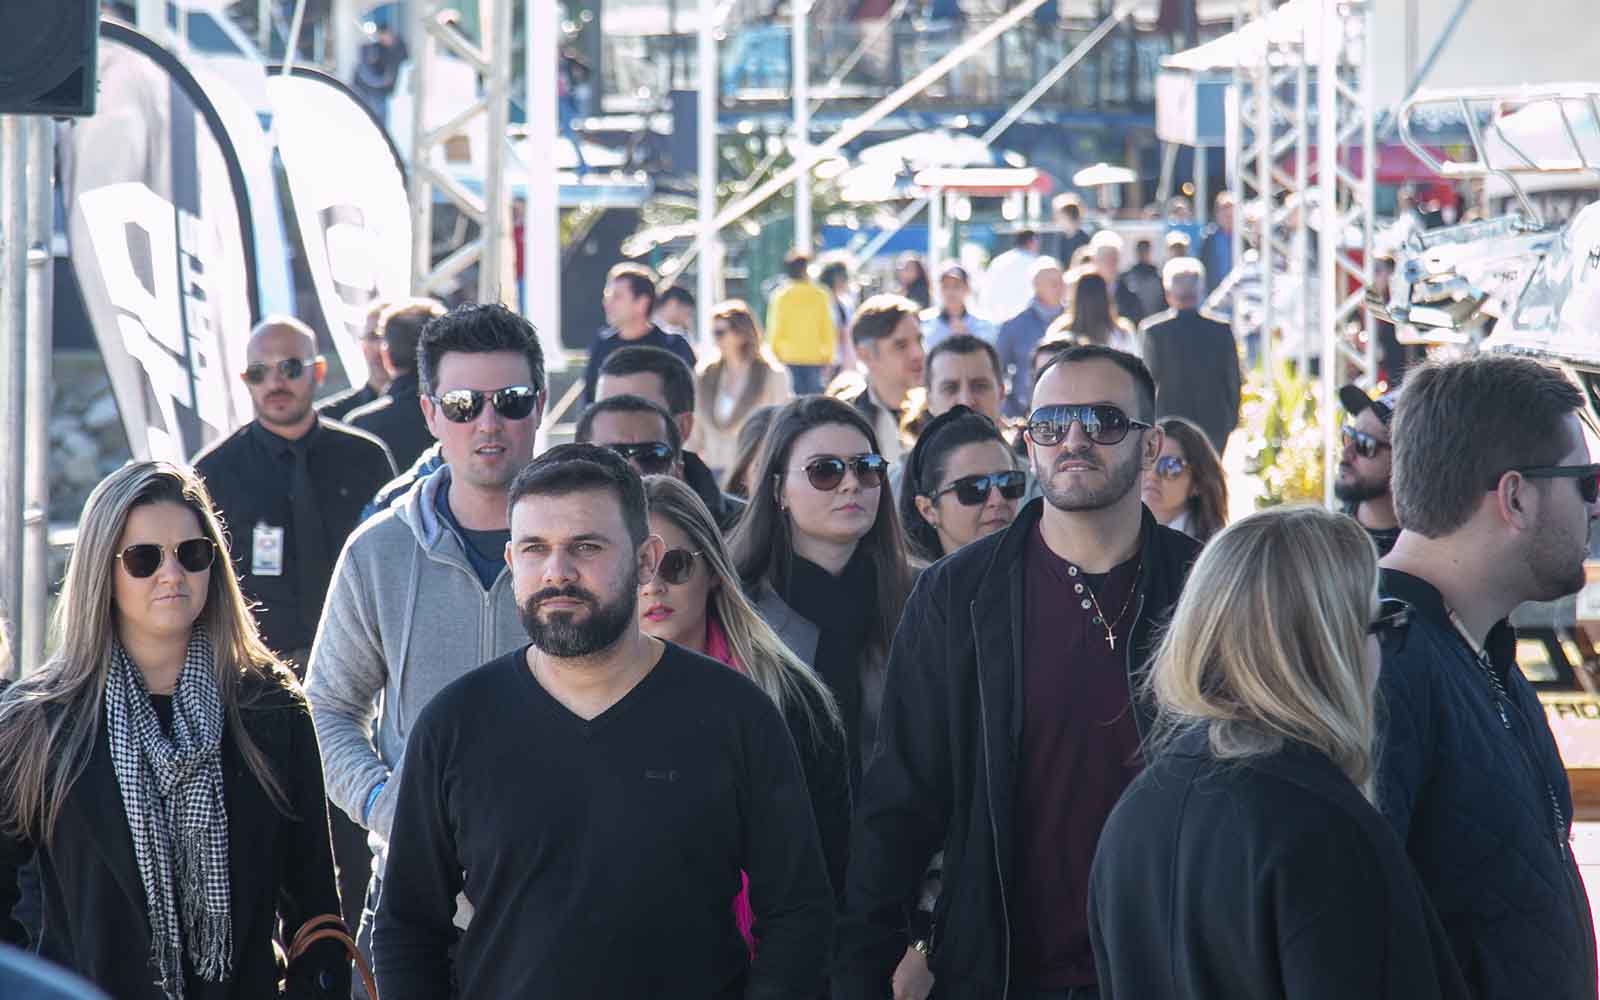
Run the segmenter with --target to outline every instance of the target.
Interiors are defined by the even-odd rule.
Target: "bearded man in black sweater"
[[[649,533],[642,481],[625,460],[604,448],[568,444],[531,462],[511,486],[508,560],[531,645],[485,665],[446,688],[421,713],[408,741],[373,949],[383,1000],[430,1000],[453,995],[528,1000],[587,998],[812,998],[819,995],[832,918],[832,897],[802,771],[782,716],[756,685],[721,664],[643,634],[638,627],[636,596],[662,557],[662,541]],[[746,873],[758,947],[751,957],[736,927],[732,904]],[[451,921],[462,891],[475,912],[460,938]]]

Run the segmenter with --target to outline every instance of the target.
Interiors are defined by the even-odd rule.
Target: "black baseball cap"
[[[1390,425],[1393,417],[1395,400],[1395,392],[1391,391],[1374,398],[1369,396],[1365,390],[1352,383],[1341,387],[1338,393],[1341,404],[1352,417],[1358,416],[1369,407],[1386,428]]]

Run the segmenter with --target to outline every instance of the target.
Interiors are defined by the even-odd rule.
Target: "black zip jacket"
[[[906,607],[891,650],[876,753],[866,772],[852,830],[850,858],[833,975],[834,1000],[888,997],[891,975],[908,944],[907,915],[914,908],[930,857],[944,849],[943,885],[935,911],[930,960],[941,1000],[1005,998],[1010,972],[1008,893],[1014,878],[1014,793],[1021,724],[1023,577],[1020,570],[1029,536],[1042,514],[1042,499],[1024,508],[1009,529],[972,543],[924,570]],[[1157,524],[1147,509],[1143,512],[1142,567],[1133,638],[1126,655],[1130,693],[1139,685],[1160,624],[1167,618],[1200,547],[1196,541]],[[1134,701],[1141,738],[1153,721],[1153,706]]]
[[[1514,664],[1514,631],[1503,621],[1487,637],[1491,663],[1482,665],[1452,623],[1438,590],[1420,577],[1385,569],[1380,586],[1383,596],[1409,605],[1404,627],[1385,633],[1379,687],[1381,720],[1378,789],[1381,809],[1402,839],[1447,933],[1473,998],[1480,1000],[1592,1000],[1596,995],[1596,947],[1590,907],[1570,846],[1572,802],[1565,770],[1538,696]]]

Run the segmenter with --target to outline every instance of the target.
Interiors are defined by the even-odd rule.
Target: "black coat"
[[[380,398],[381,394],[374,390],[369,384],[364,383],[359,386],[352,387],[318,401],[314,406],[321,416],[336,420],[343,421],[351,412]]]
[[[1156,417],[1180,416],[1199,425],[1220,455],[1230,434],[1238,426],[1242,379],[1236,343],[1230,326],[1196,309],[1164,311],[1146,320],[1141,328],[1142,356],[1157,384]]]
[[[188,1000],[276,1000],[278,971],[271,941],[280,916],[289,937],[310,917],[341,912],[334,877],[320,755],[309,710],[301,694],[254,679],[250,690],[262,692],[254,707],[242,709],[245,725],[285,789],[297,819],[280,814],[246,764],[229,726],[222,739],[224,798],[227,807],[233,952],[233,978],[221,983],[204,983],[191,976],[185,992]],[[147,962],[151,946],[148,910],[103,721],[92,755],[64,802],[53,843],[40,849],[45,921],[37,949],[41,956],[75,972],[122,1000],[162,1000]],[[27,934],[8,916],[15,901],[17,869],[35,854],[35,844],[8,837],[0,837],[0,928],[7,943],[28,947]],[[296,966],[297,982],[325,980],[328,987],[310,994],[328,999],[349,995],[350,965],[341,948],[323,941]]]
[[[434,438],[421,409],[419,380],[416,372],[398,374],[384,394],[373,401],[349,412],[344,419],[350,426],[373,435],[386,445],[397,468],[409,468],[422,453],[434,444]]]
[[[203,478],[226,527],[232,559],[246,597],[261,604],[254,610],[264,642],[280,654],[309,648],[315,633],[303,620],[291,497],[292,462],[272,450],[278,446],[254,421],[196,455],[193,464]],[[323,538],[319,539],[328,581],[346,538],[357,525],[362,508],[396,472],[386,447],[376,437],[331,420],[320,420],[307,440],[309,467],[323,519]],[[282,573],[274,576],[253,573],[253,538],[257,523],[284,529]],[[322,595],[312,595],[312,616],[321,615]]]
[[[681,451],[684,481],[705,503],[721,531],[725,534],[730,533],[746,508],[747,502],[742,498],[723,492],[709,468],[694,452]]]
[[[1091,873],[1089,900],[1090,931],[1102,1000],[1455,1000],[1465,993],[1450,945],[1397,836],[1326,755],[1292,742],[1276,753],[1223,762],[1211,754],[1204,729],[1185,733],[1128,787],[1104,828]]]
[[[1384,633],[1380,693],[1382,717],[1378,787],[1382,810],[1404,842],[1454,948],[1470,990],[1476,1000],[1589,1000],[1596,996],[1596,944],[1589,901],[1570,846],[1572,803],[1567,777],[1542,706],[1532,688],[1514,664],[1514,631],[1504,621],[1490,633],[1487,643],[1506,693],[1501,698],[1452,624],[1437,589],[1417,577],[1385,569],[1380,586],[1383,596],[1405,602],[1411,609],[1405,628]]]
[[[1014,794],[1023,714],[1021,708],[1023,600],[1021,564],[1044,503],[1036,500],[1025,507],[1007,530],[978,540],[924,570],[907,604],[891,650],[876,751],[857,800],[833,981],[835,1000],[884,996],[892,973],[907,945],[907,916],[917,900],[930,858],[944,849],[943,885],[935,911],[930,961],[943,999],[1001,997],[1011,971],[1007,892],[1014,879]],[[1156,628],[1169,614],[1200,546],[1193,539],[1158,525],[1146,509],[1143,514],[1140,592],[1131,642],[1125,656],[1130,692],[1137,689],[1156,637]],[[1139,699],[1133,703],[1141,735],[1153,720],[1151,707]]]

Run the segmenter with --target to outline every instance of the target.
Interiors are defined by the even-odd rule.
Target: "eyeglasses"
[[[528,385],[513,385],[490,391],[470,389],[457,389],[429,397],[438,406],[447,420],[456,423],[467,423],[477,419],[487,400],[502,418],[515,421],[527,418],[534,410],[538,397],[538,390]]]
[[[819,456],[806,463],[803,467],[808,482],[815,489],[822,492],[833,492],[842,484],[847,469],[853,471],[861,489],[874,489],[883,485],[890,464],[879,455],[868,453],[845,458],[834,456]]]
[[[670,470],[676,455],[671,446],[664,442],[643,442],[611,444],[605,447],[632,463],[645,475],[664,474]]]
[[[1410,608],[1405,602],[1390,598],[1380,600],[1379,607],[1367,629],[1368,635],[1377,635],[1403,628],[1407,625]]]
[[[1361,457],[1369,459],[1374,458],[1380,450],[1391,448],[1391,443],[1382,441],[1371,435],[1347,425],[1342,428],[1342,439],[1345,447],[1351,447]]]
[[[155,574],[162,565],[165,555],[164,547],[154,543],[140,543],[128,547],[116,556],[130,576],[137,579],[145,579]],[[189,573],[203,572],[212,566],[216,553],[214,544],[209,538],[199,537],[180,542],[173,548],[178,564]]]
[[[1132,429],[1149,429],[1152,424],[1132,419],[1118,407],[1108,404],[1075,405],[1057,404],[1041,407],[1033,412],[1026,426],[1027,434],[1036,444],[1047,447],[1057,445],[1066,439],[1074,422],[1082,423],[1086,435],[1096,444],[1108,447],[1120,443]]]
[[[1173,480],[1181,476],[1188,467],[1186,460],[1180,457],[1168,455],[1159,457],[1154,466],[1153,472],[1156,477],[1165,480]]]
[[[995,473],[962,477],[955,480],[933,493],[928,499],[935,501],[947,493],[954,492],[959,503],[965,506],[977,506],[985,503],[992,489],[997,489],[1005,500],[1015,500],[1021,498],[1026,488],[1026,474],[1020,471],[1013,470]]]
[[[247,384],[258,385],[264,383],[274,368],[285,379],[291,381],[297,380],[309,369],[315,365],[317,358],[289,358],[280,360],[274,364],[260,363],[251,364],[244,369],[243,376]]]
[[[703,556],[702,552],[683,549],[671,549],[664,553],[657,569],[658,575],[669,584],[678,585],[686,583],[694,572],[695,558]]]
[[[1585,464],[1587,465],[1522,467],[1508,470],[1517,472],[1526,478],[1535,479],[1569,478],[1576,479],[1580,494],[1586,504],[1595,504],[1600,497],[1600,464]],[[1500,476],[1488,488],[1492,491],[1498,487]]]

